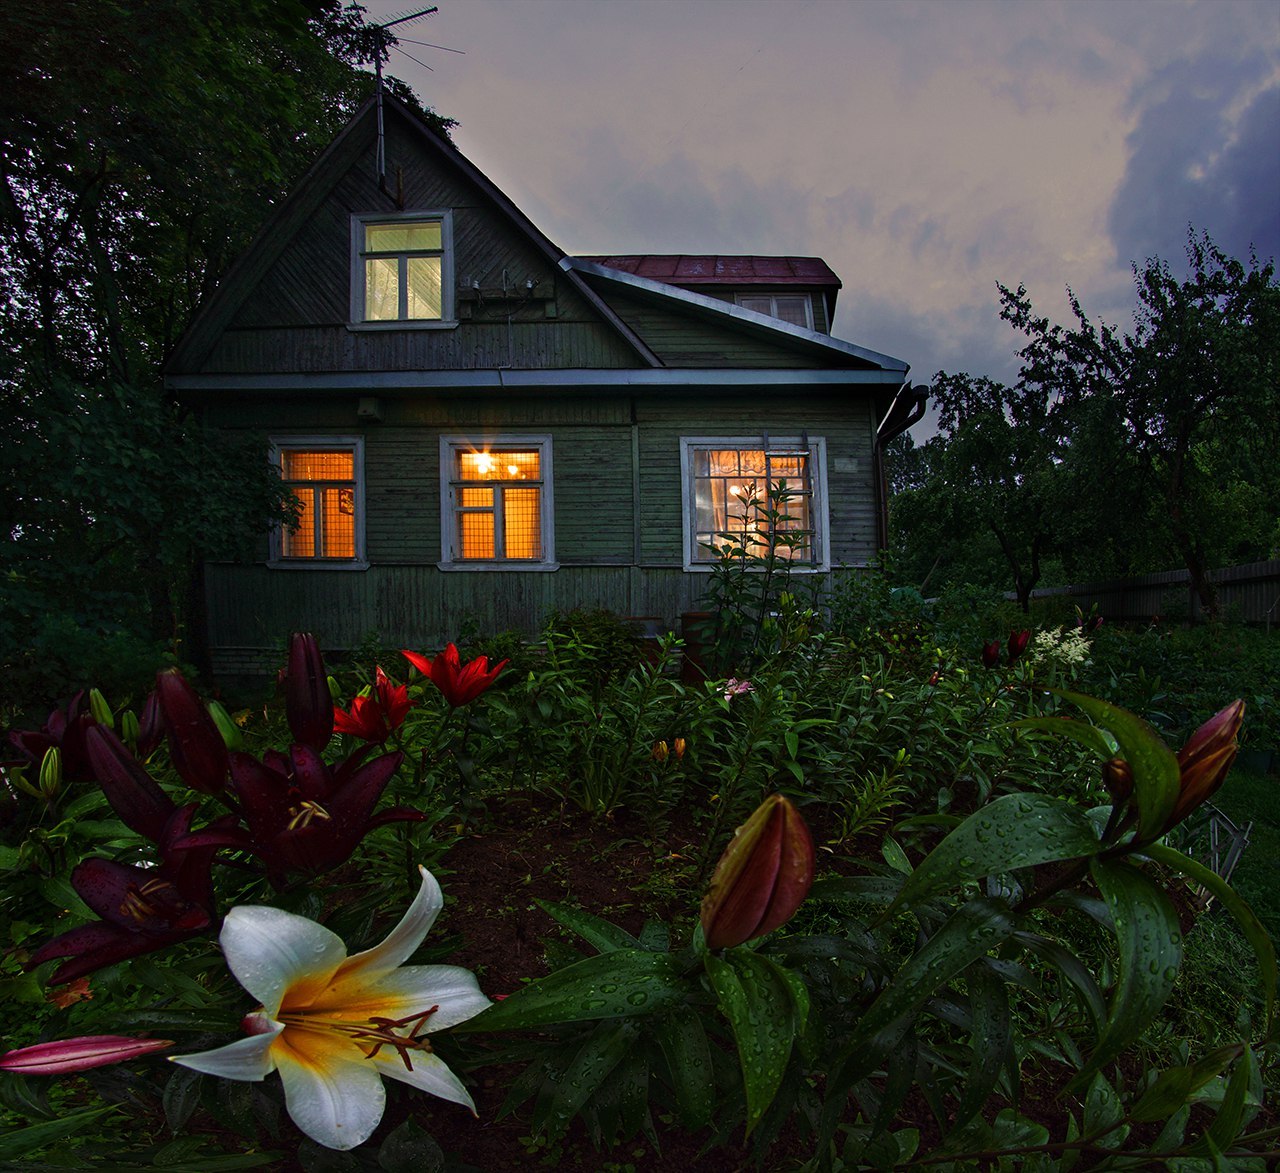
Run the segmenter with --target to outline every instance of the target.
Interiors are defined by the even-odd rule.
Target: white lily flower
[[[433,1053],[426,1035],[470,1019],[489,1005],[472,972],[457,966],[403,966],[425,937],[443,905],[442,891],[433,876],[421,866],[422,887],[402,920],[380,945],[350,957],[340,937],[309,919],[270,907],[236,906],[226,916],[219,940],[229,967],[242,986],[262,1004],[244,1023],[251,1036],[207,1052],[172,1057],[174,1061],[204,1073],[231,1079],[258,1081],[279,1070],[291,1119],[314,1141],[332,1149],[349,1150],[366,1141],[379,1124],[386,1104],[382,1077],[394,1078],[439,1097],[474,1108],[472,1098],[457,1076]]]

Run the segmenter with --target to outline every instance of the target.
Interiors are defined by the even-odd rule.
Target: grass
[[[1249,834],[1249,842],[1231,879],[1232,885],[1251,906],[1274,940],[1280,941],[1280,779],[1272,774],[1262,774],[1237,767],[1231,772],[1215,800],[1215,804],[1238,825],[1253,824]]]

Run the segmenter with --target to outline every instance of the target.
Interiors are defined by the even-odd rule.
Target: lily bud
[[[1011,667],[1021,656],[1027,648],[1031,634],[1029,630],[1025,629],[1017,632],[1011,632],[1007,643],[1008,657],[1008,662]]]
[[[651,757],[655,762],[664,763],[668,758],[669,752],[669,748],[666,741],[659,741],[654,743],[651,753]]]
[[[1221,786],[1236,756],[1238,749],[1237,737],[1243,721],[1245,706],[1243,700],[1237,700],[1221,710],[1196,730],[1177,755],[1181,778],[1179,796],[1164,829],[1169,830],[1202,804]]]
[[[94,688],[89,691],[89,705],[91,714],[97,722],[110,728],[114,728],[114,719],[111,707],[100,690]]]
[[[46,1075],[67,1074],[113,1064],[165,1049],[174,1045],[171,1040],[133,1038],[126,1036],[103,1035],[82,1037],[34,1045],[9,1051],[0,1057],[0,1070],[15,1072],[24,1075]]]
[[[737,831],[719,861],[701,908],[701,922],[708,949],[728,948],[763,935],[789,921],[806,897],[814,879],[814,848],[808,828],[795,806],[781,794],[770,795]]]
[[[45,753],[41,763],[38,779],[38,787],[42,796],[47,799],[55,798],[62,790],[63,776],[61,753],[57,747],[50,747]]]
[[[1127,800],[1133,791],[1133,774],[1129,765],[1124,759],[1116,757],[1104,762],[1102,766],[1103,782],[1113,800],[1114,805],[1119,806]]]
[[[120,737],[124,744],[132,751],[136,753],[138,749],[140,727],[137,715],[131,710],[127,710],[121,715],[120,730]]]
[[[999,665],[1000,657],[1000,644],[999,640],[993,640],[984,644],[982,652],[982,661],[985,667],[989,669],[994,668]]]
[[[242,750],[244,746],[244,738],[240,729],[221,703],[216,700],[211,700],[207,702],[208,710],[221,736],[224,743],[229,750]]]
[[[228,769],[227,749],[212,718],[191,686],[175,668],[157,673],[157,688],[159,711],[168,734],[172,765],[187,785],[204,793],[216,794],[224,790]]]
[[[287,719],[294,741],[319,753],[328,745],[333,733],[333,700],[323,660],[314,635],[307,633],[294,633],[291,637],[285,686]]]
[[[157,691],[153,689],[144,703],[138,730],[136,751],[142,759],[149,758],[159,744],[164,732]]]
[[[672,745],[672,752],[677,760],[683,759],[686,749],[686,739],[678,737],[673,740]]]

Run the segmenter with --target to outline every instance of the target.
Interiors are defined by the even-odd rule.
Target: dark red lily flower
[[[52,711],[41,730],[11,731],[8,740],[21,754],[25,764],[38,769],[49,748],[60,749],[63,776],[70,781],[91,781],[94,775],[85,746],[85,732],[97,723],[90,710],[87,693],[81,689],[73,695],[66,705]]]
[[[231,786],[239,799],[248,832],[242,843],[264,860],[270,880],[279,886],[286,872],[314,874],[334,868],[347,860],[368,832],[392,821],[424,820],[425,814],[404,808],[390,808],[374,815],[373,810],[404,755],[400,752],[385,754],[362,764],[368,748],[362,749],[335,767],[327,766],[315,752],[299,744],[287,755],[272,750],[260,761],[242,752],[231,755]]]
[[[295,742],[321,753],[328,744],[334,730],[334,709],[323,659],[314,635],[307,633],[292,633],[285,682],[287,720]]]
[[[96,777],[106,797],[125,825],[154,842],[160,842],[169,819],[176,808],[175,804],[130,752],[112,729],[99,725],[89,730],[86,736],[87,751]]]
[[[1021,656],[1027,648],[1031,634],[1029,630],[1025,629],[1017,632],[1011,632],[1008,641],[1008,662],[1011,667]]]
[[[381,744],[402,724],[413,702],[409,698],[407,685],[394,686],[379,666],[375,675],[375,690],[373,695],[359,695],[353,698],[349,712],[335,707],[333,711],[333,727],[336,732],[357,737],[369,742]]]
[[[994,668],[999,665],[1001,645],[999,640],[993,640],[984,644],[982,652],[982,661],[985,667],[989,669]]]
[[[430,661],[425,656],[405,650],[401,653],[411,664],[430,677],[452,707],[458,708],[475,699],[490,687],[507,663],[506,658],[490,669],[487,656],[482,655],[462,666],[456,644],[450,643]]]
[[[60,934],[36,950],[26,963],[28,969],[58,957],[71,958],[53,973],[51,983],[60,985],[122,960],[156,950],[203,933],[213,925],[215,909],[211,871],[212,857],[221,846],[239,845],[244,833],[236,831],[234,816],[225,816],[196,833],[190,827],[196,804],[172,809],[158,838],[162,863],[155,867],[136,867],[94,857],[83,861],[72,871],[71,886],[101,920]]]
[[[175,668],[157,673],[158,705],[168,736],[172,764],[187,785],[205,794],[220,794],[225,788],[228,766],[227,749],[214,721],[193,688]]]

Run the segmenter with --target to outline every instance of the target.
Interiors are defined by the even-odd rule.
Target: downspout
[[[890,404],[878,426],[873,447],[873,477],[879,488],[879,500],[877,546],[883,551],[888,545],[888,487],[884,461],[884,449],[887,444],[907,430],[923,417],[927,404],[929,387],[921,385],[912,387],[909,382],[904,382]]]

